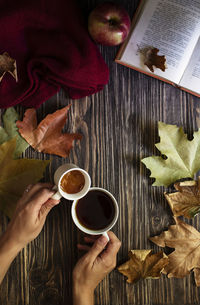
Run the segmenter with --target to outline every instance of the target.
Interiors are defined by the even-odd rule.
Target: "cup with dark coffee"
[[[91,235],[97,235],[102,234],[109,238],[106,232],[110,230],[115,224],[118,218],[119,210],[117,202],[113,195],[105,189],[97,187],[91,187],[85,196],[77,200],[74,200],[73,202],[71,211],[73,220],[77,227],[84,232]]]
[[[55,185],[53,189],[57,191],[52,197],[54,199],[59,199],[63,197],[69,200],[75,200],[80,198],[86,195],[90,188],[91,182],[90,176],[89,175],[86,171],[71,163],[70,164],[68,163],[69,164],[64,164],[59,167],[56,171],[54,175],[54,181]]]

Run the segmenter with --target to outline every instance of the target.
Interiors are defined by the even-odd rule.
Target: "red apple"
[[[127,36],[129,32],[131,23],[130,18],[127,12],[121,5],[111,2],[105,2],[96,7],[89,15],[88,24],[88,29],[91,36],[96,42],[105,45],[112,46],[121,44]]]

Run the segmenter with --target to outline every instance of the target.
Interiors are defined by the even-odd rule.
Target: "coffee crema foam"
[[[85,178],[83,174],[79,171],[78,170],[74,170],[67,173],[65,174],[62,179],[60,183],[60,186],[63,192],[65,192],[69,194],[75,194],[81,191],[83,188],[85,184]]]

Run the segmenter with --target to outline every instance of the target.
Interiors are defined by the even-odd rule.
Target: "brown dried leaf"
[[[163,54],[162,56],[158,55],[159,49],[150,47],[142,50],[141,51],[144,57],[144,65],[145,65],[149,68],[151,72],[154,72],[154,67],[161,69],[164,72],[166,68],[166,58]]]
[[[9,73],[15,78],[16,82],[17,80],[17,75],[16,60],[10,57],[8,53],[6,52],[2,53],[4,54],[0,54],[0,82],[7,71]]]
[[[194,271],[194,275],[196,286],[199,287],[200,285],[200,268],[196,268],[192,271]]]
[[[200,284],[200,270],[198,270],[200,267],[200,233],[193,227],[176,218],[176,224],[169,226],[168,231],[162,232],[159,236],[151,237],[150,240],[160,247],[168,247],[176,249],[172,253],[168,255],[169,260],[169,264],[164,267],[163,273],[167,274],[169,278],[171,277],[182,278],[189,274],[192,269],[193,269],[195,276],[196,285],[199,286]]]
[[[147,278],[151,278],[155,279],[160,278],[161,272],[163,269],[168,263],[168,258],[162,251],[158,253],[154,254],[152,254],[152,250],[131,250],[129,253],[130,260],[118,267],[118,271],[124,275],[128,277],[127,282],[130,283],[134,283],[143,278],[143,279]]]
[[[193,217],[198,213],[200,212],[200,177],[198,177],[198,181],[187,181],[175,183],[174,185],[175,189],[179,192],[169,193],[165,193],[165,196],[169,204],[174,215],[175,216],[183,216],[188,218],[192,218]]]
[[[70,105],[58,110],[52,114],[47,115],[37,126],[36,109],[27,109],[24,115],[23,121],[17,121],[16,124],[19,129],[19,132],[24,139],[37,151],[52,154],[58,155],[62,157],[68,157],[69,153],[75,139],[81,140],[82,136],[79,134],[75,134],[61,133],[67,118],[67,114],[70,107]]]

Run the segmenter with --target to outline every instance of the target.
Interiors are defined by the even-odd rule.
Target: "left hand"
[[[13,241],[19,248],[23,248],[27,244],[38,236],[42,229],[44,225],[47,215],[52,208],[59,203],[59,200],[54,200],[50,198],[55,192],[50,188],[52,188],[51,184],[47,183],[36,183],[38,184],[28,186],[22,197],[20,199],[17,204],[16,209],[12,218],[5,233],[8,239]]]

